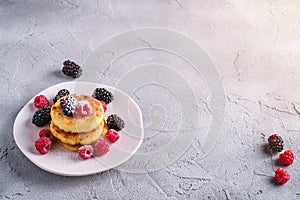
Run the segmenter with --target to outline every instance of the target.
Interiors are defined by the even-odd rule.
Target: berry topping
[[[279,155],[279,158],[281,162],[285,165],[287,165],[287,166],[292,164],[294,160],[294,155],[292,151],[293,150],[286,150],[285,152]]]
[[[107,109],[107,106],[105,102],[104,101],[100,101],[104,110],[105,113]]]
[[[110,130],[111,129],[116,129],[114,130],[119,131],[121,130],[125,127],[125,123],[120,117],[115,114],[110,115],[107,119],[107,124]]]
[[[35,107],[40,108],[44,106],[44,105],[48,105],[49,107],[50,103],[46,96],[42,95],[38,95],[40,96],[36,96],[34,99],[34,103]]]
[[[282,138],[278,135],[276,134],[271,135],[268,139],[268,140],[270,148],[273,152],[281,152],[283,149],[283,142]]]
[[[69,96],[68,97],[62,98],[60,100],[60,105],[62,109],[64,115],[69,116],[73,116],[74,112],[75,114],[76,103],[74,98]]]
[[[51,114],[50,116],[51,107],[46,105],[36,111],[33,116],[32,121],[32,123],[39,127],[41,127],[45,125],[51,121]]]
[[[110,148],[109,147],[109,143],[104,139],[100,139],[94,143],[94,155],[97,156],[101,156],[109,152]]]
[[[78,153],[80,157],[84,159],[88,159],[92,157],[93,155],[94,150],[92,146],[90,145],[84,145],[82,146],[78,149]]]
[[[114,97],[112,93],[106,89],[104,88],[96,88],[92,96],[94,98],[100,101],[104,101],[107,105],[108,104],[114,100]]]
[[[37,151],[42,154],[47,154],[51,147],[52,142],[51,141],[49,138],[45,137],[42,137],[38,139],[35,142],[35,146]]]
[[[90,115],[92,112],[92,108],[88,101],[81,101],[77,104],[76,109],[76,113],[80,116],[84,116],[82,117]]]
[[[46,128],[44,128],[40,130],[39,133],[39,137],[41,138],[42,137],[46,137],[50,139],[52,142],[54,139],[54,137],[51,132],[50,129]]]
[[[106,138],[112,143],[116,142],[119,138],[120,137],[118,132],[116,130],[112,129],[110,129],[106,134]]]
[[[74,78],[78,78],[82,75],[82,71],[81,67],[74,62],[69,60],[67,60],[63,62],[63,66],[64,64],[62,71],[65,75],[70,76]]]
[[[58,92],[53,100],[54,103],[56,103],[58,99],[60,99],[62,97],[69,95],[70,93],[67,89],[63,89]]]
[[[280,184],[284,184],[289,181],[290,177],[290,175],[286,170],[282,168],[278,168],[275,173],[275,177],[276,181]]]

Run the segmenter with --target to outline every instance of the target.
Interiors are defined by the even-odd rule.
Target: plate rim
[[[107,171],[121,165],[122,164],[129,160],[137,151],[140,147],[143,141],[144,135],[144,128],[143,121],[142,112],[140,108],[133,98],[131,97],[126,93],[119,89],[112,86],[94,82],[78,81],[65,81],[67,82],[63,82],[52,85],[40,91],[31,98],[19,111],[15,118],[13,126],[13,137],[16,144],[18,148],[26,158],[32,162],[34,164],[45,171],[58,175],[63,176],[86,176],[99,173],[106,171]],[[114,166],[110,167],[106,167],[106,169],[102,170],[94,170],[83,173],[75,173],[61,172],[54,170],[45,167],[35,160],[30,158],[22,149],[21,146],[16,138],[17,121],[20,116],[21,111],[26,107],[34,100],[35,96],[39,95],[52,87],[59,86],[65,84],[89,84],[100,85],[107,88],[112,89],[119,92],[123,95],[127,96],[137,109],[139,114],[141,129],[141,138],[138,143],[137,145],[131,153],[132,154],[122,162]]]

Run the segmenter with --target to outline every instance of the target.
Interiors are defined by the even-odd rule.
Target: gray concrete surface
[[[300,154],[300,125],[299,121],[300,113],[300,66],[300,4],[299,0],[287,1],[235,0],[213,1],[180,0],[126,1],[111,0],[95,1],[73,1],[69,0],[45,1],[12,1],[0,0],[0,7],[0,109],[1,113],[0,128],[0,199],[229,199],[299,199],[300,164],[298,158]],[[192,88],[197,88],[196,96],[200,103],[194,107],[200,115],[199,123],[190,127],[191,132],[196,130],[196,136],[188,150],[179,159],[162,169],[145,173],[129,173],[114,169],[91,176],[81,177],[64,177],[51,174],[40,169],[23,156],[13,140],[13,122],[20,109],[38,92],[54,84],[71,80],[58,72],[61,68],[63,60],[68,59],[83,63],[87,56],[100,44],[113,36],[122,32],[145,27],[159,27],[175,30],[197,42],[209,55],[221,77],[225,92],[225,117],[222,132],[216,146],[204,159],[201,155],[203,142],[212,116],[213,101],[202,77],[196,76],[191,67],[181,59],[170,54],[149,49],[132,53],[118,59],[105,73],[95,70],[100,82],[114,86],[132,67],[147,63],[160,63],[173,67],[187,79],[193,80]],[[175,94],[160,86],[148,85],[142,87],[131,95],[141,107],[144,115],[145,130],[148,135],[139,151],[140,154],[162,148],[175,134],[183,134],[177,131],[180,121],[178,98],[191,98]],[[263,146],[266,142],[266,137],[275,132],[279,133],[285,140],[285,149],[292,149],[296,156],[295,163],[287,168],[291,175],[291,180],[284,186],[275,185],[273,181],[274,171],[278,166],[276,162],[277,155],[270,156],[263,151]],[[153,98],[157,94],[162,98]],[[165,121],[161,124],[160,116]]]

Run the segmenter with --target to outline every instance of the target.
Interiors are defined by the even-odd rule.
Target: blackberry
[[[63,89],[58,92],[53,100],[53,103],[56,103],[58,99],[62,98],[61,97],[69,95],[70,93],[67,89]]]
[[[273,152],[281,152],[283,149],[283,142],[282,138],[278,135],[276,134],[271,135],[268,139],[268,140],[270,148]]]
[[[94,91],[93,96],[92,94],[93,98],[94,98],[100,101],[104,101],[107,104],[111,103],[114,99],[114,97],[112,93],[106,89],[104,88],[96,88]]]
[[[60,99],[60,105],[62,109],[64,115],[69,116],[73,116],[73,115],[75,112],[76,108],[75,99],[72,97],[68,96],[68,97]]]
[[[64,64],[62,71],[65,75],[70,76],[74,78],[78,78],[82,75],[82,71],[81,67],[72,61],[68,60],[67,60],[63,62],[63,66]]]
[[[44,106],[36,111],[33,116],[32,121],[32,123],[39,127],[41,127],[45,125],[51,121],[51,114],[50,116],[51,107],[47,105]]]
[[[110,115],[107,119],[107,124],[109,128],[109,129],[113,129],[117,131],[118,131],[122,130],[125,126],[125,122],[118,116],[115,114]]]

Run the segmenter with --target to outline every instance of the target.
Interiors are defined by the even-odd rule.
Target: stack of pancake
[[[87,102],[90,104],[92,111],[90,115],[84,116],[80,116],[76,113],[72,116],[68,116],[64,115],[62,109],[60,105],[60,99],[52,106],[51,111],[51,116],[52,120],[50,125],[50,129],[53,135],[62,146],[69,150],[73,151],[77,151],[79,147],[86,144],[90,144],[102,137],[104,137],[108,129],[104,117],[104,110],[101,102],[94,98],[90,96],[84,95],[80,95],[70,94],[71,97],[75,98],[76,102]]]

